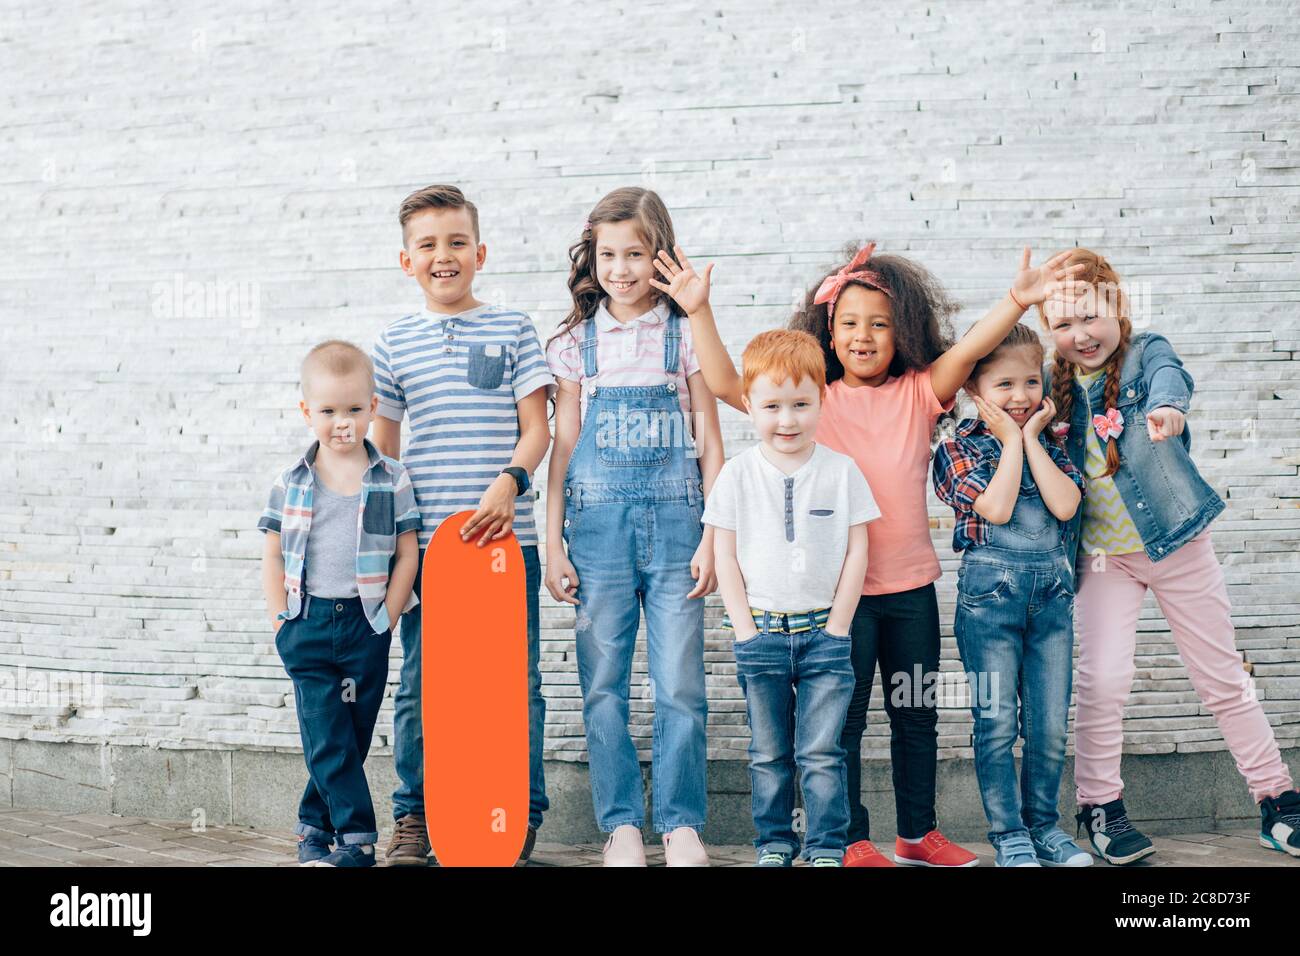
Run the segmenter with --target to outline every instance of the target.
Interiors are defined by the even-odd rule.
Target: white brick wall
[[[1240,645],[1255,663],[1263,703],[1285,746],[1300,743],[1300,488],[1300,278],[1300,34],[1293,2],[1061,3],[858,3],[670,2],[613,9],[585,3],[304,8],[235,3],[197,14],[179,4],[103,5],[70,18],[50,3],[29,4],[1,25],[0,68],[6,78],[0,272],[0,443],[0,736],[178,746],[297,747],[292,701],[262,608],[255,523],[273,475],[305,446],[295,390],[297,361],[314,342],[339,335],[367,346],[386,323],[420,305],[417,287],[397,270],[396,203],[415,186],[456,181],[480,206],[489,256],[479,295],[530,310],[545,336],[565,312],[565,253],[591,203],[617,184],[651,184],[671,207],[680,240],[698,261],[716,261],[715,300],[729,347],[787,319],[791,301],[850,238],[871,238],[932,268],[964,302],[963,328],[1005,290],[1023,243],[1042,253],[1081,243],[1103,250],[1128,279],[1149,282],[1155,327],[1170,337],[1197,378],[1196,458],[1229,507],[1214,529],[1232,595]],[[1138,676],[1128,715],[1127,746],[1140,753],[1222,748],[1218,732],[1193,693],[1154,603],[1143,612]],[[572,760],[584,754],[569,612],[544,598],[542,616],[549,756]],[[743,703],[714,597],[708,634],[711,756],[744,756]],[[932,528],[946,571],[940,586],[945,668],[959,668],[950,632],[955,563],[949,547],[950,515],[932,498]],[[164,298],[178,275],[215,293],[219,284],[256,293],[256,312]],[[103,690],[98,709],[24,694],[54,674]],[[940,718],[944,755],[969,754],[969,715],[953,707]],[[723,421],[732,454],[753,439],[745,423],[728,409]],[[877,702],[865,753],[886,756],[887,730]],[[650,704],[633,703],[638,740],[649,747]],[[386,704],[377,745],[392,731]]]

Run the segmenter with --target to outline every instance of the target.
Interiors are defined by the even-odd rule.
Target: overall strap
[[[664,340],[664,368],[670,377],[675,376],[678,371],[680,362],[680,345],[682,337],[680,326],[680,318],[675,311],[668,316]]]
[[[597,352],[597,340],[596,323],[594,317],[587,319],[584,323],[585,333],[580,346],[584,370],[584,376],[588,379],[594,379],[598,373]]]

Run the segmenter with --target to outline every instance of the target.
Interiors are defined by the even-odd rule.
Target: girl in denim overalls
[[[654,829],[664,834],[666,865],[708,865],[699,835],[706,813],[706,704],[703,659],[704,596],[715,589],[711,533],[706,538],[701,522],[705,495],[721,467],[723,454],[715,401],[704,385],[682,316],[649,284],[655,250],[673,247],[672,223],[657,194],[640,188],[613,191],[594,207],[580,241],[571,248],[574,309],[547,346],[548,365],[557,378],[556,431],[548,482],[546,583],[554,598],[577,606],[575,638],[596,823],[609,835],[604,850],[605,866],[645,866],[641,835],[645,802],[637,750],[628,729],[630,678],[641,607],[645,608],[649,678],[637,694],[654,708],[651,779]],[[698,429],[693,437],[689,419],[693,411]]]
[[[1150,841],[1130,824],[1122,798],[1121,764],[1124,708],[1134,679],[1137,620],[1148,588],[1155,594],[1198,697],[1214,717],[1261,813],[1260,844],[1300,857],[1300,798],[1236,648],[1226,585],[1207,528],[1225,505],[1192,463],[1186,419],[1194,383],[1167,340],[1156,333],[1132,334],[1127,301],[1114,268],[1096,253],[1075,248],[1068,261],[1085,265],[1078,294],[1065,303],[1048,303],[1040,310],[1044,326],[1052,332],[1056,349],[1051,379],[1061,432],[1072,461],[1088,475],[1088,500],[1066,529],[1066,551],[1077,573],[1079,644],[1075,772],[1080,825],[1087,827],[1095,850],[1111,863],[1128,864],[1155,851]]]
[[[1073,646],[1073,580],[1062,543],[1062,523],[1074,517],[1085,481],[1061,448],[1042,435],[1055,410],[1050,401],[1043,402],[1042,345],[1030,327],[1018,324],[989,356],[979,362],[965,388],[974,400],[980,418],[962,420],[955,435],[936,447],[933,470],[936,495],[955,510],[954,550],[962,551],[954,632],[971,688],[976,771],[998,866],[1087,866],[1092,860],[1058,826],[1057,799],[1065,757]],[[1012,748],[1021,735],[1025,739],[1018,781]]]

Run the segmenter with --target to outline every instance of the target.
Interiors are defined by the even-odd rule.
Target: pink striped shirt
[[[597,375],[593,383],[603,387],[659,385],[665,384],[667,380],[664,368],[664,339],[669,308],[665,302],[627,323],[621,323],[610,314],[603,299],[595,314],[597,334]],[[588,401],[587,386],[580,348],[585,329],[580,325],[551,339],[546,346],[546,358],[549,369],[557,378],[578,382],[581,390],[581,413],[584,417]],[[693,349],[689,322],[684,316],[680,320],[681,340],[678,370],[674,378],[683,412],[689,415],[691,408],[687,378],[699,370],[699,364]]]

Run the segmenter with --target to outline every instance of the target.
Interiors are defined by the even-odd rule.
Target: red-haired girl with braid
[[[1039,306],[1041,322],[1055,342],[1049,389],[1057,410],[1055,432],[1064,439],[1070,460],[1087,475],[1087,493],[1065,536],[1066,553],[1076,561],[1076,619],[1079,649],[1075,729],[1077,818],[1099,855],[1113,864],[1129,864],[1155,852],[1150,840],[1131,825],[1122,797],[1121,764],[1124,708],[1134,680],[1137,621],[1147,590],[1155,594],[1198,696],[1215,719],[1261,813],[1260,845],[1300,857],[1300,798],[1236,648],[1225,580],[1210,539],[1209,524],[1226,506],[1199,473],[1190,455],[1190,431],[1186,422],[1194,382],[1166,338],[1151,331],[1134,333],[1129,299],[1113,266],[1095,252],[1075,247],[1064,261],[1081,268],[1071,293]]]

